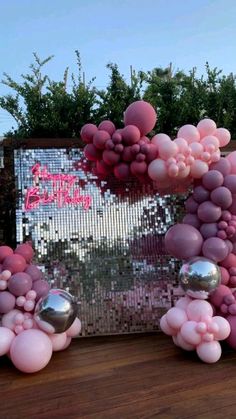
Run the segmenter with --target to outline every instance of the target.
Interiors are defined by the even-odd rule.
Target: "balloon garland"
[[[183,261],[179,274],[179,280],[185,297],[180,298],[172,308],[161,318],[160,327],[168,335],[172,336],[174,343],[183,349],[189,351],[195,350],[202,361],[209,363],[215,363],[221,356],[221,348],[219,341],[226,339],[230,346],[236,350],[236,152],[232,152],[226,157],[221,157],[220,148],[226,146],[230,141],[230,132],[224,128],[218,128],[213,120],[207,118],[200,121],[196,127],[188,124],[181,127],[174,141],[164,133],[152,135],[150,139],[146,136],[153,130],[156,120],[156,114],[150,103],[138,101],[131,104],[124,113],[124,127],[117,129],[111,121],[103,121],[98,127],[92,124],[86,124],[81,131],[81,137],[86,144],[84,151],[85,157],[93,163],[97,175],[103,177],[114,175],[119,181],[125,181],[133,176],[142,181],[152,182],[159,192],[175,193],[181,185],[187,192],[187,187],[192,184],[192,193],[185,203],[186,214],[181,222],[171,227],[166,234],[165,239],[166,250],[174,257]]]
[[[1,316],[0,335],[0,356],[7,354],[15,366],[21,371],[27,373],[33,373],[39,371],[47,365],[51,358],[53,351],[58,351],[68,348],[72,338],[78,335],[81,329],[81,325],[80,321],[77,317],[77,305],[72,296],[68,293],[62,290],[56,289],[50,289],[49,285],[43,278],[43,273],[31,262],[34,254],[31,243],[25,243],[18,246],[15,250],[7,246],[0,246],[0,312]]]

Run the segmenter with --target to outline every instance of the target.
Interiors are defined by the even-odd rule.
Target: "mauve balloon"
[[[35,281],[43,278],[43,274],[42,272],[37,266],[33,265],[29,265],[25,270],[25,274],[26,273],[31,276],[33,282],[34,281]]]
[[[84,154],[87,159],[91,161],[95,161],[99,159],[101,159],[102,153],[101,151],[96,148],[93,144],[87,144],[84,149]]]
[[[0,313],[3,314],[7,313],[15,307],[15,300],[16,302],[15,296],[11,293],[7,291],[3,291],[1,292],[0,293]]]
[[[207,202],[204,202],[199,205],[197,214],[200,220],[206,223],[211,223],[216,221],[220,218],[222,213],[221,208],[210,201],[205,201]]]
[[[207,201],[209,198],[209,191],[206,189],[201,185],[194,187],[193,195],[193,199],[198,203],[201,203]]]
[[[216,237],[218,230],[218,228],[217,223],[203,223],[200,228],[200,232],[202,235],[204,239],[206,239],[212,237]]]
[[[128,145],[131,145],[137,143],[140,139],[140,132],[138,128],[136,126],[132,125],[127,125],[123,130],[122,134],[123,140],[123,142]]]
[[[80,135],[83,141],[87,143],[92,143],[94,134],[97,132],[98,128],[97,129],[96,125],[92,124],[89,123],[84,125],[81,130]]]
[[[116,178],[123,181],[128,179],[130,174],[129,165],[125,163],[119,163],[119,164],[115,166],[114,170],[114,174]]]
[[[20,255],[15,254],[8,256],[4,259],[2,270],[8,270],[13,274],[18,272],[22,272],[25,270],[26,266],[26,262],[24,258]]]
[[[203,239],[199,231],[194,227],[190,225],[186,224],[176,224],[167,231],[165,238],[165,243],[166,249],[170,254],[179,259],[187,259],[191,257],[199,255],[202,247]]]
[[[43,297],[49,293],[50,287],[48,283],[44,280],[40,280],[33,282],[32,290],[36,291],[37,296],[37,300],[42,297]]]
[[[27,243],[22,244],[18,245],[14,253],[16,254],[20,254],[23,258],[24,257],[27,263],[30,263],[34,255],[34,252],[31,245]]]
[[[202,180],[203,186],[209,190],[212,190],[222,185],[224,180],[222,173],[216,170],[211,170],[207,172],[207,173],[203,175]]]
[[[230,191],[227,187],[223,186],[222,186],[215,189],[211,192],[211,199],[214,204],[222,208],[223,209],[228,209],[232,204],[232,195]]]
[[[145,135],[151,131],[154,128],[156,121],[157,116],[155,111],[153,107],[147,102],[141,100],[139,101],[134,102],[130,105],[129,105],[124,114],[124,121],[125,125],[135,125],[140,131],[141,135]]]
[[[225,175],[224,182],[224,186],[230,190],[232,194],[236,194],[236,175],[234,174],[230,174],[226,176]]]
[[[13,250],[8,246],[0,246],[0,262],[4,262],[3,261],[6,257],[11,255],[13,254]]]
[[[202,252],[205,257],[214,261],[215,262],[220,262],[224,260],[227,256],[229,252],[228,247],[224,240],[221,239],[217,237],[212,237],[207,239],[206,239],[202,247]]]
[[[190,214],[190,213],[185,215],[182,221],[184,224],[188,224],[193,226],[194,227],[199,230],[200,225],[200,221],[196,214]]]
[[[229,161],[226,158],[222,157],[221,157],[219,161],[210,165],[210,170],[216,170],[222,173],[223,176],[225,176],[229,174],[231,170],[231,166]]]
[[[99,130],[103,130],[107,132],[111,135],[115,132],[116,128],[113,122],[109,120],[105,120],[101,122],[98,127]]]
[[[111,138],[108,132],[106,131],[101,130],[96,132],[93,138],[93,143],[96,148],[103,150],[105,147],[106,142]]]
[[[8,282],[8,288],[11,293],[16,296],[22,296],[24,295],[31,289],[32,285],[32,281],[31,276],[24,272],[18,272],[11,276],[11,277]]]
[[[188,198],[185,202],[185,208],[187,212],[192,213],[196,213],[198,209],[198,203],[194,200],[192,196]]]

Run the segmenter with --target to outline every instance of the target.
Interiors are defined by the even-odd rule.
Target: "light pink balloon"
[[[194,161],[190,168],[190,173],[192,177],[196,179],[200,179],[204,174],[208,172],[209,169],[207,163],[206,163],[201,160],[198,160],[198,159]]]
[[[0,356],[7,354],[10,348],[12,342],[15,337],[15,335],[11,329],[4,327],[0,327]]]
[[[181,167],[181,171],[179,167],[179,169],[178,176],[176,176],[180,179],[183,179],[188,177],[190,173],[190,166],[186,166],[185,164],[185,169],[184,167],[183,171]]]
[[[177,307],[183,310],[186,310],[187,307],[192,300],[192,299],[187,296],[183,296],[185,297],[181,297],[177,302],[176,300],[175,307]]]
[[[230,132],[227,129],[223,128],[217,128],[214,133],[214,137],[215,135],[218,139],[220,144],[220,147],[224,147],[225,146],[230,142],[231,136]]]
[[[158,147],[158,151],[159,150],[159,146],[163,143],[167,142],[171,142],[171,140],[169,136],[165,134],[161,133],[156,135],[151,139],[151,143],[152,143]]]
[[[155,181],[161,181],[166,180],[168,176],[167,171],[166,163],[161,159],[155,159],[149,164],[148,169],[148,174],[151,179]]]
[[[64,350],[68,348],[71,342],[72,338],[71,337],[67,337],[66,342],[64,346],[64,347],[61,348],[61,350]]]
[[[208,135],[213,135],[216,129],[216,123],[211,119],[206,118],[204,119],[203,119],[198,123],[197,128],[200,134],[201,138],[202,138]]]
[[[32,329],[26,330],[19,334],[12,342],[10,349],[10,356],[12,361],[16,368],[23,372],[29,373],[33,373],[38,371],[42,369],[47,365],[51,358],[52,354],[52,343],[50,339],[47,334],[39,330]]]
[[[210,135],[211,136],[207,136],[201,139],[201,143],[205,148],[206,149],[208,145],[213,145],[215,150],[217,150],[220,146],[220,144],[218,138],[216,136]]]
[[[68,330],[66,330],[66,335],[70,337],[74,337],[78,336],[81,330],[81,322],[79,318],[76,318]]]
[[[198,355],[200,359],[204,362],[209,363],[213,363],[217,362],[220,358],[222,353],[221,346],[218,341],[213,341],[211,342],[202,342],[196,349]]]
[[[191,345],[196,346],[201,342],[201,335],[196,331],[197,323],[198,322],[192,321],[186,321],[182,326],[180,332],[181,336],[187,343]]]
[[[6,314],[3,315],[1,320],[2,326],[3,326],[12,330],[13,332],[15,325],[15,318],[17,314],[22,314],[22,312],[20,310],[14,309],[12,310]]]
[[[170,164],[167,171],[168,171],[168,173],[169,177],[173,178],[177,176],[178,176],[179,170],[178,165],[176,164]]]
[[[66,343],[67,337],[66,332],[64,332],[62,333],[49,335],[49,337],[52,343],[52,347],[53,351],[59,351],[63,349]]]
[[[168,323],[167,322],[166,318],[166,314],[162,316],[160,320],[160,327],[161,329],[166,335],[173,336],[177,333],[177,330],[170,327]]]
[[[178,147],[179,152],[184,154],[188,154],[189,148],[188,142],[183,138],[179,137],[179,138],[174,139],[174,142]]]
[[[190,320],[199,321],[204,321],[204,318],[208,317],[206,316],[211,316],[213,315],[213,311],[212,307],[209,302],[208,302],[204,300],[193,300],[188,306],[186,312],[187,310],[187,315]]]
[[[181,127],[178,132],[177,137],[184,138],[189,144],[193,142],[197,142],[200,141],[200,134],[196,127],[192,125],[188,124]]]
[[[191,351],[195,350],[195,345],[193,345],[187,342],[184,339],[181,333],[182,332],[179,332],[176,337],[176,340],[178,344],[177,346],[178,346],[187,351]]]
[[[215,323],[217,324],[219,329],[217,333],[216,331],[214,334],[215,339],[218,340],[225,340],[230,335],[230,331],[231,331],[229,322],[224,318],[220,316],[214,316],[212,319],[213,323]]]
[[[201,156],[203,152],[203,145],[201,143],[197,142],[191,142],[193,143],[189,144],[189,148],[191,151],[191,153],[194,158],[198,158],[201,157]]]
[[[171,157],[174,157],[178,152],[178,146],[172,141],[168,142],[163,142],[159,147],[159,154],[162,159],[166,160]]]
[[[166,320],[169,326],[174,329],[179,329],[183,324],[185,322],[188,320],[185,311],[177,307],[172,307],[171,310],[170,308],[166,314]]]

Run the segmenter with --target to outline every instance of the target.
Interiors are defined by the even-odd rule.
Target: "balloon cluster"
[[[160,325],[162,330],[168,335],[172,336],[174,343],[178,346],[188,351],[196,350],[199,357],[202,361],[209,363],[213,363],[219,360],[221,356],[221,346],[218,341],[220,340],[224,340],[230,335],[230,325],[226,319],[220,316],[213,316],[213,310],[211,304],[206,301],[197,299],[193,300],[187,296],[182,298],[177,302],[175,307],[171,308],[161,319]]]
[[[0,356],[7,354],[18,369],[24,372],[30,373],[38,371],[46,366],[50,360],[53,351],[62,350],[69,346],[72,337],[77,336],[81,328],[80,320],[76,317],[77,313],[77,308],[71,295],[62,290],[50,290],[49,284],[43,279],[43,275],[39,268],[32,263],[34,252],[29,242],[18,246],[15,250],[7,246],[0,246],[0,313],[1,317],[0,334]]]
[[[113,173],[117,179],[124,181],[133,175],[140,180],[148,179],[154,181],[157,188],[166,189],[179,184],[188,185],[191,180],[200,178],[208,171],[210,163],[217,162],[220,158],[220,147],[227,145],[230,140],[230,132],[223,128],[217,128],[215,122],[209,119],[201,120],[197,126],[185,125],[180,128],[176,138],[172,141],[167,134],[155,134],[150,140],[147,136],[154,127],[156,122],[156,112],[148,102],[138,101],[131,104],[124,113],[124,127],[118,130],[111,121],[102,121],[98,127],[93,124],[87,124],[82,127],[81,138],[86,144],[84,151],[85,157],[96,164],[96,173],[100,176],[106,177]]]

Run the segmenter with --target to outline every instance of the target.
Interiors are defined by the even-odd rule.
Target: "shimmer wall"
[[[171,225],[181,218],[185,197],[167,196],[161,197],[153,191],[151,185],[141,185],[134,182],[123,185],[114,180],[109,182],[99,180],[91,171],[83,159],[83,153],[77,149],[19,149],[14,152],[15,171],[18,194],[16,213],[17,242],[32,240],[36,253],[36,261],[53,287],[64,288],[78,297],[79,315],[83,324],[82,334],[86,336],[93,335],[146,332],[158,329],[159,319],[178,295],[177,285],[178,261],[166,255],[163,243],[164,234]]]

